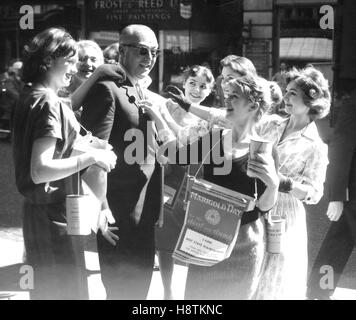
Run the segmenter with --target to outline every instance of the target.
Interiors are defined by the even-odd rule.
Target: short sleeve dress
[[[31,162],[32,148],[35,140],[44,137],[49,137],[57,139],[53,159],[61,159],[69,157],[75,140],[80,131],[80,127],[70,106],[65,103],[50,89],[40,89],[27,85],[21,94],[19,103],[16,108],[14,117],[13,138],[13,156],[15,168],[16,184],[19,191],[24,197],[23,233],[28,264],[34,268],[34,289],[30,291],[31,299],[88,299],[87,283],[84,266],[84,252],[81,247],[81,243],[76,236],[68,236],[66,231],[65,204],[66,195],[71,192],[73,177],[45,183],[34,184],[31,177]]]

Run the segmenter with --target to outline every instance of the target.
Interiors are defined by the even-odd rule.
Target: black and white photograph
[[[350,0],[0,0],[0,300],[105,300],[126,301],[123,307],[129,319],[178,318],[193,316],[225,318],[224,302],[240,300],[267,301],[356,300],[356,81],[356,2]]]

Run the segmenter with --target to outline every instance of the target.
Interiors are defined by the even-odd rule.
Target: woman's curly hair
[[[258,76],[254,76],[250,74],[241,77],[230,80],[228,84],[230,86],[234,89],[235,88],[239,88],[248,101],[257,106],[256,121],[257,122],[259,121],[264,113],[269,110],[272,104],[273,88],[266,80]]]
[[[251,60],[245,57],[238,56],[234,55],[228,55],[220,61],[220,64],[221,68],[226,67],[231,67],[231,69],[238,73],[242,76],[249,74],[256,76],[257,75],[257,71],[254,65]]]
[[[71,35],[61,28],[49,28],[40,33],[33,38],[29,44],[24,47],[23,62],[24,60],[23,73],[23,78],[25,82],[34,82],[40,78],[44,73],[48,71],[52,60],[61,57],[70,57],[75,55],[78,49],[77,43],[71,36]]]
[[[293,81],[295,82],[298,88],[300,88],[303,93],[303,101],[305,105],[309,108],[309,116],[312,121],[323,118],[329,113],[331,101],[331,97],[329,89],[328,81],[321,72],[314,67],[310,66],[300,70],[294,68],[287,73],[286,79],[288,84]]]

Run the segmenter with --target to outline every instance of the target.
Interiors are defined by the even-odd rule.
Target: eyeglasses
[[[155,58],[160,54],[160,50],[151,48],[141,45],[125,44],[121,44],[121,46],[123,46],[135,48],[139,50],[138,52],[140,56],[145,56],[149,54],[149,51],[154,59]]]

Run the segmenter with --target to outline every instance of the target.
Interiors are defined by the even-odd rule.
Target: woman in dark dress
[[[223,175],[217,175],[216,169],[219,165],[214,164],[214,157],[211,158],[209,164],[204,164],[204,179],[216,184],[253,197],[255,193],[255,179],[257,179],[257,191],[258,197],[254,210],[243,213],[241,225],[235,246],[229,258],[211,267],[204,267],[190,264],[187,277],[185,299],[249,299],[253,298],[259,279],[265,250],[264,235],[264,224],[262,216],[270,210],[276,203],[279,182],[272,154],[258,154],[256,161],[248,158],[250,139],[255,136],[255,125],[270,105],[270,98],[271,94],[263,81],[256,76],[250,75],[231,80],[227,86],[226,113],[226,121],[230,129],[225,130],[217,129],[221,142],[218,146],[225,162],[231,161],[231,170]],[[155,122],[165,146],[175,143],[173,135],[169,130],[169,126],[165,121],[165,115],[167,111],[162,108],[158,113],[156,108],[152,108],[149,102],[144,102],[141,107],[146,108]],[[199,156],[199,161],[203,160],[210,150],[204,153],[202,143],[205,137],[183,147],[179,148],[177,152],[168,152],[167,156],[170,162],[178,161],[180,152],[190,153],[189,149],[196,148],[203,151]],[[215,131],[210,131],[208,134],[212,140]]]
[[[84,252],[75,237],[67,235],[65,201],[67,193],[71,193],[71,175],[94,164],[109,172],[116,164],[116,155],[108,150],[96,150],[84,153],[78,156],[70,157],[74,141],[79,137],[80,126],[75,117],[71,107],[57,96],[58,89],[69,85],[72,76],[75,72],[78,59],[76,42],[62,29],[52,28],[44,31],[36,36],[25,49],[23,76],[27,84],[22,93],[14,114],[13,151],[17,189],[24,197],[23,233],[28,264],[34,269],[34,288],[30,292],[30,299],[87,299],[88,295],[84,261]],[[84,91],[72,95],[73,108],[78,106]],[[96,79],[92,79],[85,85],[89,87]]]

